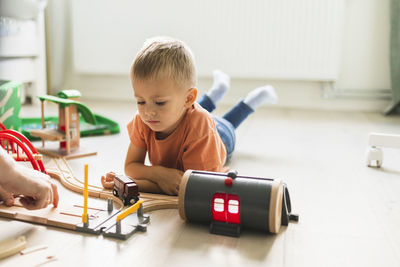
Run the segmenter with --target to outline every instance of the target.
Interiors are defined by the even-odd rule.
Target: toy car
[[[137,184],[133,181],[130,177],[122,175],[116,175],[114,180],[114,184],[113,195],[121,199],[124,203],[124,205],[130,205],[136,203],[139,199],[139,193]]]

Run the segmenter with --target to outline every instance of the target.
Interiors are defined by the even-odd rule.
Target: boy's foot
[[[244,101],[244,103],[254,110],[265,102],[270,104],[274,104],[277,103],[278,97],[276,94],[275,90],[272,86],[268,85],[261,87],[255,89],[249,93],[246,97]]]
[[[210,89],[206,94],[213,102],[215,104],[220,100],[221,100],[225,93],[226,93],[230,86],[230,77],[225,73],[219,70],[214,70],[213,73],[213,84]]]

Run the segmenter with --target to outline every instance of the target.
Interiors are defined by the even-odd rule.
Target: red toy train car
[[[130,205],[136,203],[139,199],[139,193],[137,184],[129,177],[124,175],[120,175],[116,174],[114,180],[114,184],[113,195],[121,199],[124,203],[124,205]]]

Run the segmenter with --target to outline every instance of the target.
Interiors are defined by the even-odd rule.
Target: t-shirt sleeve
[[[185,171],[188,169],[210,171],[220,171],[224,165],[224,161],[225,155],[224,147],[217,133],[210,130],[209,132],[198,138],[191,140],[186,147],[183,154],[183,166]]]
[[[128,134],[132,144],[137,147],[145,150],[147,149],[145,139],[145,130],[144,125],[139,116],[137,115],[136,114],[135,118],[130,121],[127,125]]]

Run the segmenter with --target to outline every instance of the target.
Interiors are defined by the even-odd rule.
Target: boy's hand
[[[224,166],[221,171],[221,172],[226,173],[230,171],[230,167],[228,166]]]
[[[163,170],[161,175],[157,183],[163,192],[169,195],[178,195],[179,187],[182,177],[184,173],[181,171],[174,169],[165,169],[167,170]]]
[[[108,189],[113,189],[114,187],[114,181],[116,174],[113,172],[108,172],[106,175],[101,177],[101,181],[103,188]]]

